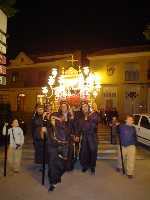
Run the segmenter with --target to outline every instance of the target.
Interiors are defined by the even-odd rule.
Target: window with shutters
[[[125,66],[125,81],[135,81],[139,80],[139,64],[134,62],[128,62],[130,63],[126,63]]]

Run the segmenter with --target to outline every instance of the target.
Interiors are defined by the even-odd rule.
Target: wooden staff
[[[121,157],[122,167],[122,171],[124,175],[125,173],[124,161],[123,157],[122,148],[122,144],[119,130],[118,128],[119,141],[119,144]]]
[[[113,140],[112,131],[112,126],[110,127],[111,135],[111,140],[110,138],[111,142],[110,140],[111,144],[113,144]]]
[[[44,131],[43,136],[43,157],[42,170],[42,185],[44,185],[45,181],[45,169],[46,155],[46,134]]]
[[[8,142],[8,123],[5,123],[6,129],[5,141],[5,145],[4,156],[4,177],[6,177],[7,173],[7,156]]]

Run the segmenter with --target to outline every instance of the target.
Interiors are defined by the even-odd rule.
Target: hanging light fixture
[[[57,68],[52,68],[52,75],[55,79],[58,73]]]
[[[45,95],[47,95],[48,91],[48,89],[45,85],[45,87],[42,87],[42,93]]]
[[[82,99],[86,98],[92,98],[89,96],[96,98],[96,97],[101,86],[100,84],[100,80],[99,76],[98,76],[92,72],[88,66],[82,68],[82,71],[80,67],[79,68],[78,75],[71,79],[72,78],[69,79],[65,74],[63,69],[63,74],[59,75],[58,76],[58,72],[57,68],[52,68],[51,73],[51,74],[48,79],[48,84],[52,94],[53,95],[58,99],[65,99],[74,95],[75,96],[79,96],[81,100]],[[48,87],[43,87],[42,90],[43,94],[47,94],[49,90]]]
[[[88,66],[84,67],[83,66],[83,71],[85,76],[88,76],[90,71]]]

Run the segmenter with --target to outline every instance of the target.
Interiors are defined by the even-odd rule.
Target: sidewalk
[[[142,200],[150,200],[150,160],[138,160],[137,163],[136,176],[133,180],[129,180],[126,176],[123,176],[114,171],[115,161],[98,161],[97,166],[96,176],[92,176],[88,173],[83,174],[77,169],[73,172],[65,174],[62,180],[62,183],[58,185],[55,191],[51,193],[47,193],[48,185],[47,180],[45,186],[41,186],[41,173],[36,169],[34,164],[28,163],[24,166],[23,171],[19,174],[14,174],[0,180],[0,194],[1,200],[42,200],[51,200],[49,199],[58,200],[106,200]]]
[[[142,155],[146,159],[138,159],[136,162],[136,175],[133,180],[129,180],[127,177],[117,173],[115,170],[116,160],[101,160],[97,162],[97,166],[96,175],[92,176],[88,173],[83,174],[80,170],[78,165],[73,172],[65,174],[62,179],[62,183],[58,185],[55,191],[51,193],[48,193],[48,181],[46,176],[46,181],[45,186],[41,186],[41,173],[33,162],[34,156],[34,152],[33,148],[32,141],[27,139],[23,149],[24,149],[22,166],[22,170],[20,174],[15,174],[8,171],[7,177],[3,177],[2,151],[0,151],[0,170],[1,174],[0,179],[0,200],[60,200],[150,200],[150,151],[145,149],[140,149]]]

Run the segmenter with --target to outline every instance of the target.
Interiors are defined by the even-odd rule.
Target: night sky
[[[83,1],[72,1],[65,3],[62,1],[54,1],[55,3],[51,0],[18,0],[15,6],[19,11],[15,16],[9,19],[8,28],[9,37],[8,40],[8,53],[9,57],[13,57],[20,51],[25,51],[28,53],[41,53],[53,51],[57,51],[75,49],[92,50],[124,46],[148,43],[148,42],[144,40],[142,33],[146,24],[150,21],[150,2],[142,0],[135,3],[128,1],[99,1],[98,4],[93,1],[81,3]]]

